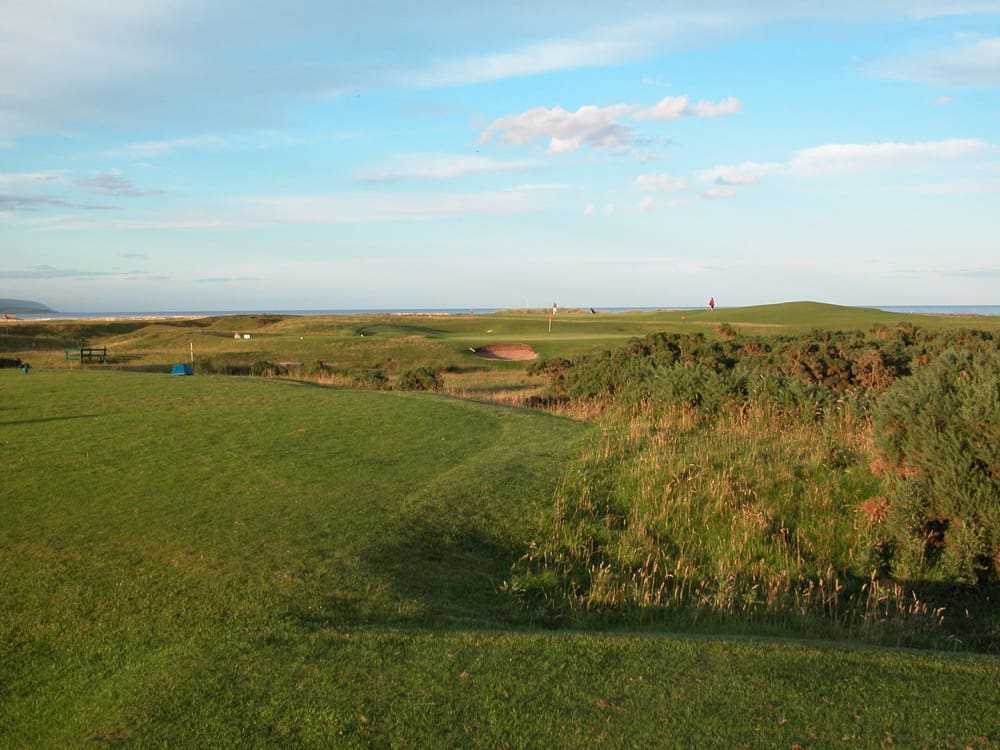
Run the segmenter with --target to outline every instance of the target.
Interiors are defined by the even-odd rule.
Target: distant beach
[[[995,316],[1000,315],[1000,305],[988,305],[932,306],[921,306],[877,306],[877,308],[889,312],[939,315],[972,315]]]

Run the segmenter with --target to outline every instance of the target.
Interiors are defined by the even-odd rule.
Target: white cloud
[[[949,139],[940,141],[909,143],[892,142],[868,144],[858,143],[826,144],[798,151],[788,163],[746,161],[736,165],[718,165],[696,173],[696,180],[716,186],[702,194],[703,199],[735,196],[735,188],[758,183],[766,176],[818,177],[835,174],[920,168],[941,161],[958,161],[981,156],[997,149],[993,145],[978,139]],[[990,192],[993,181],[950,183],[943,187],[923,186],[919,192]]]
[[[685,117],[714,117],[735,114],[741,106],[734,97],[715,103],[704,101],[691,104],[687,95],[676,97],[667,96],[650,109],[642,109],[625,103],[602,107],[591,105],[582,106],[573,113],[558,107],[537,107],[519,114],[506,115],[490,123],[479,136],[479,143],[486,143],[494,138],[513,145],[522,145],[537,140],[549,139],[548,152],[555,154],[575,152],[584,145],[597,149],[625,151],[634,143],[637,137],[634,130],[621,122],[627,117],[640,120],[670,120]]]
[[[887,0],[874,8],[870,2],[842,0],[836,4],[814,4],[783,0],[757,1],[750,10],[744,2],[714,2],[710,12],[692,12],[690,2],[654,2],[631,5],[632,19],[617,23],[606,23],[601,12],[591,13],[591,21],[573,36],[563,35],[515,46],[506,51],[459,56],[441,60],[395,75],[400,83],[425,87],[463,85],[591,67],[613,65],[646,58],[672,48],[702,46],[725,32],[791,19],[862,19],[887,14],[922,17],[971,14],[998,10],[996,0],[988,0],[960,5],[952,0]],[[734,98],[717,103],[700,102],[683,116],[711,117],[734,113],[740,107]],[[587,24],[587,13],[581,12],[562,16],[560,25]],[[559,7],[542,2],[531,6],[537,17]],[[500,7],[507,13],[516,12],[516,8]]]
[[[109,172],[96,173],[88,177],[76,179],[76,184],[87,189],[91,192],[99,195],[126,196],[134,197],[161,194],[162,190],[140,190],[136,188],[130,179],[126,178],[120,170],[113,170]]]
[[[479,4],[477,14],[483,19],[482,24],[512,26],[511,17],[523,11],[522,27],[544,29],[546,18],[552,30],[577,27],[576,31],[517,45],[505,51],[461,56],[434,62],[399,75],[401,82],[421,86],[440,86],[461,85],[598,66],[614,65],[646,58],[672,48],[687,47],[710,38],[743,22],[737,13],[692,11],[686,3],[672,8],[661,3],[639,3],[627,9],[591,4],[569,8],[559,3],[540,2],[525,5],[505,4],[494,6]],[[488,16],[498,13],[503,23],[498,24]]]
[[[803,175],[873,170],[877,169],[914,167],[934,161],[963,159],[983,155],[995,148],[981,139],[948,139],[938,141],[907,143],[890,142],[869,144],[848,143],[844,144],[828,144],[802,150],[796,153],[789,166],[793,172]]]
[[[593,216],[596,212],[596,206],[592,203],[588,203],[585,207],[583,212],[585,216]]]
[[[636,185],[643,190],[669,192],[682,191],[688,189],[688,181],[683,177],[678,177],[667,174],[657,173],[639,175],[636,179]]]
[[[656,203],[655,199],[651,196],[644,196],[637,204],[637,208],[641,211],[649,211],[656,207]]]
[[[443,180],[467,176],[524,171],[537,168],[537,162],[526,160],[516,160],[504,161],[476,155],[460,154],[407,154],[397,157],[393,163],[361,172],[358,176],[358,182],[396,182],[412,180]]]
[[[72,121],[78,118],[99,116],[101,109],[126,82],[166,71],[173,62],[176,50],[170,50],[157,39],[156,30],[171,10],[168,3],[147,2],[125,3],[106,2],[78,3],[67,0],[35,0],[24,3],[4,3],[0,37],[0,130],[30,130],[51,119]]]
[[[481,134],[478,142],[486,143],[495,137],[503,142],[515,145],[522,145],[537,140],[549,139],[549,153],[566,153],[578,150],[584,143],[592,148],[611,150],[624,150],[635,140],[633,131],[618,121],[632,109],[629,105],[615,105],[607,107],[581,106],[576,112],[570,112],[558,107],[550,108],[540,107],[529,110],[521,114],[504,116],[491,123]]]
[[[195,4],[187,0],[91,0],[33,0],[3,3],[0,31],[0,148],[11,146],[11,138],[26,132],[79,132],[92,123],[155,124],[166,132],[221,127],[233,130],[282,123],[289,104],[298,100],[391,87],[462,85],[651,59],[671,52],[727,42],[743,32],[790,20],[826,19],[859,21],[998,11],[995,0],[896,0],[819,3],[796,0],[720,0],[696,9],[688,0],[643,0],[622,4],[545,2],[504,4],[437,2],[392,4],[385,13],[373,13],[368,2],[304,0],[295,4],[257,3],[251,12],[234,0]],[[895,63],[903,76],[996,83],[995,39],[987,39],[934,55]],[[692,103],[692,117],[731,114],[732,101]],[[248,70],[248,60],[263,60],[261,69]]]
[[[758,183],[763,176],[783,170],[785,166],[775,163],[762,163],[747,161],[737,165],[718,165],[696,174],[698,181],[720,185],[738,186]]]
[[[888,77],[937,85],[980,87],[1000,87],[1000,37],[981,38],[964,45],[882,62],[873,66],[874,73]]]
[[[69,214],[48,217],[36,227],[56,231],[131,230],[202,230],[217,231],[275,227],[291,225],[325,225],[359,223],[436,220],[468,215],[509,215],[536,211],[551,188],[531,189],[523,186],[517,189],[474,193],[388,193],[363,192],[324,195],[280,196],[248,196],[231,201],[229,208],[210,211],[192,211],[180,213],[160,213],[132,218],[95,218]]]
[[[31,211],[47,207],[54,207],[67,208],[72,206],[66,201],[39,194],[16,194],[0,193],[0,211]]]
[[[0,186],[32,185],[45,184],[57,184],[67,182],[68,171],[64,170],[49,170],[45,171],[16,173],[0,173]]]
[[[572,69],[617,63],[640,56],[646,49],[645,39],[607,38],[551,40],[527,45],[508,52],[469,56],[459,59],[435,63],[424,69],[404,76],[404,81],[427,87],[471,84]]]
[[[969,180],[911,184],[899,186],[893,189],[898,191],[931,195],[974,195],[1000,192],[1000,180],[974,179]]]
[[[215,148],[227,146],[227,139],[220,135],[206,134],[172,139],[154,140],[139,142],[128,144],[111,152],[112,154],[135,158],[152,158],[166,155],[178,150],[197,148]]]
[[[700,195],[705,199],[715,199],[731,197],[735,195],[736,191],[730,187],[717,186],[709,189]]]
[[[944,106],[951,105],[953,101],[952,97],[948,96],[940,96],[930,100],[931,103],[938,106]]]
[[[699,101],[691,107],[694,116],[698,117],[707,118],[734,115],[740,111],[741,105],[739,101],[734,97],[729,97],[725,99],[715,103],[704,101]]]
[[[733,96],[715,103],[704,100],[691,104],[688,94],[677,96],[666,96],[651,108],[639,110],[634,115],[637,119],[660,120],[671,120],[692,117],[707,118],[733,115],[739,112],[741,107],[740,102]]]
[[[115,271],[91,271],[72,268],[61,268],[48,265],[37,265],[18,270],[10,270],[0,271],[0,278],[7,279],[31,279],[46,280],[70,278],[74,279],[98,277],[110,277],[140,274],[144,272],[138,271],[121,272]]]
[[[911,15],[918,18],[931,18],[943,16],[980,14],[985,13],[995,13],[1000,12],[1000,4],[995,0],[918,0],[915,7],[911,8]]]

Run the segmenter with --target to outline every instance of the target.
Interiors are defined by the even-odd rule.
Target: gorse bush
[[[749,338],[727,328],[724,341],[710,341],[702,334],[657,333],[633,340],[618,349],[582,355],[574,360],[544,360],[533,364],[528,373],[547,377],[553,397],[566,395],[574,399],[625,398],[632,401],[652,395],[656,390],[684,390],[683,382],[701,381],[694,400],[705,400],[701,385],[717,395],[723,391],[737,399],[762,391],[792,390],[783,400],[801,396],[808,404],[865,392],[877,394],[945,350],[957,347],[974,355],[997,350],[997,343],[989,332],[968,330],[927,332],[908,324],[900,324],[895,330],[877,326],[870,333],[817,331],[798,337]],[[695,373],[686,378],[678,374],[681,368],[695,368]],[[727,375],[723,381],[710,379],[706,371]],[[795,387],[793,383],[807,385],[805,389]]]
[[[443,389],[443,382],[439,374],[435,369],[425,366],[411,368],[401,374],[397,382],[397,388],[401,390],[420,391],[438,391]]]
[[[934,578],[972,584],[1000,576],[1000,353],[995,350],[978,355],[950,349],[890,388],[879,401],[875,413],[876,441],[891,469],[886,478],[890,506],[887,518],[895,551],[893,563],[896,574],[910,578]]]
[[[387,374],[380,369],[374,368],[359,368],[348,370],[346,374],[351,381],[354,387],[361,389],[376,390],[383,390],[389,388],[389,379]]]
[[[259,360],[250,365],[250,373],[255,376],[273,376],[277,374],[279,370],[279,366],[275,363],[265,360]]]
[[[539,621],[554,624],[664,622],[683,627],[738,627],[921,646],[1000,649],[1000,621],[995,612],[978,621],[962,612],[987,610],[994,589],[966,589],[962,585],[996,578],[1000,467],[1000,352],[991,336],[974,332],[928,333],[907,325],[866,334],[816,332],[804,337],[710,341],[701,335],[653,334],[614,350],[533,366],[532,373],[548,378],[550,399],[599,405],[600,438],[563,479],[553,510],[530,549],[513,568],[505,589]],[[872,468],[893,466],[885,478]]]

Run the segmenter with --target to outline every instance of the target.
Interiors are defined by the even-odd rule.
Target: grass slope
[[[123,674],[152,675],[197,694],[189,666],[233,657],[205,648],[280,626],[303,634],[325,628],[401,625],[489,627],[505,620],[508,607],[496,590],[523,545],[521,526],[552,495],[555,465],[565,460],[582,428],[567,420],[427,396],[341,391],[272,380],[224,378],[185,378],[105,372],[34,372],[28,376],[1,371],[4,391],[0,507],[0,578],[3,714],[0,731],[59,745],[80,735],[49,735],[81,721],[81,727],[122,699]]]

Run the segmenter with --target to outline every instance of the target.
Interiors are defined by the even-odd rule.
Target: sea
[[[376,308],[372,309],[265,310],[197,310],[175,311],[113,311],[20,313],[15,317],[22,320],[61,320],[84,319],[117,320],[210,317],[237,315],[287,315],[300,316],[345,315],[481,315],[499,312],[504,308]],[[1000,305],[958,305],[952,306],[932,305],[890,306],[870,305],[871,308],[897,313],[962,316],[1000,316]],[[694,307],[615,307],[595,308],[596,312],[613,313],[634,311],[649,312],[676,310],[703,310],[704,306]]]

